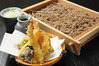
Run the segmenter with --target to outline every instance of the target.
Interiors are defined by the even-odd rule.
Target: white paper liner
[[[17,47],[18,42],[24,38],[25,37],[27,36],[23,33],[17,30],[16,29],[13,33],[13,34],[6,33],[4,34],[4,38],[3,39],[0,47],[0,51],[10,54],[16,56],[18,56],[19,49]],[[49,56],[48,55],[49,59],[45,61],[48,61],[54,59],[60,56],[60,55],[62,51],[61,45],[64,41],[64,38],[63,40],[59,40],[58,37],[53,37],[55,38],[50,38],[51,44],[52,48],[53,46],[54,51],[55,52],[52,52]]]

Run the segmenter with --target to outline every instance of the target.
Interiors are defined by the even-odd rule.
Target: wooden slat
[[[97,36],[95,34],[99,35],[99,24],[97,24],[97,27],[93,27],[86,31],[85,31],[84,35],[82,32],[81,36],[78,37],[80,38],[76,39],[81,42],[83,45],[87,43],[88,41],[89,40],[93,38],[95,36]]]
[[[45,1],[32,5],[23,9],[24,12],[29,10],[42,8],[43,7],[51,3],[53,1],[49,0],[45,0]]]

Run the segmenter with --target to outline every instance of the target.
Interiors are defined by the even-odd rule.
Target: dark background
[[[65,53],[65,57],[64,55],[63,57],[59,62],[54,65],[55,66],[59,65],[60,66],[60,65],[65,66],[99,66],[99,36],[98,36],[92,40],[84,46],[82,47],[81,54],[80,56],[77,56],[68,51],[66,55]],[[13,6],[17,7],[24,8],[34,4],[38,2],[42,1],[44,0],[0,0],[0,11],[5,8],[10,7],[15,7]],[[22,65],[14,61],[14,60],[13,56],[7,54],[2,52],[0,52],[0,66],[22,66]],[[99,12],[99,1],[97,0],[68,0],[74,2],[81,5],[94,10]],[[2,40],[3,36],[5,32],[5,26],[3,22],[4,22],[0,17],[0,43]]]

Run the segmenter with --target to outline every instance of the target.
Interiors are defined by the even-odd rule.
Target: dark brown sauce
[[[27,19],[23,18],[25,19],[20,19],[21,21],[25,21],[29,19]]]

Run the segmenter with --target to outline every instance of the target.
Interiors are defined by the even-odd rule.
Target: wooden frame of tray
[[[73,38],[68,35],[63,33],[58,30],[57,30],[54,28],[48,25],[41,21],[36,18],[32,17],[35,21],[39,22],[40,28],[47,32],[53,33],[54,34],[60,37],[65,39],[65,43],[67,48],[68,49],[72,52],[77,55],[80,55],[81,47],[87,43],[89,41],[95,37],[95,36],[99,35],[99,23],[96,24],[92,27],[82,33],[74,38]],[[99,16],[99,13],[90,9],[86,8],[76,4],[69,1],[63,0],[46,0],[44,1],[31,6],[27,7],[23,9],[24,13],[27,14],[27,11],[34,9],[41,9],[42,7],[47,6],[47,5],[52,3],[53,2],[58,2],[63,4],[67,4],[71,6],[69,7],[71,7],[75,10],[80,10],[84,12],[85,13],[87,13],[94,16],[95,17]]]

